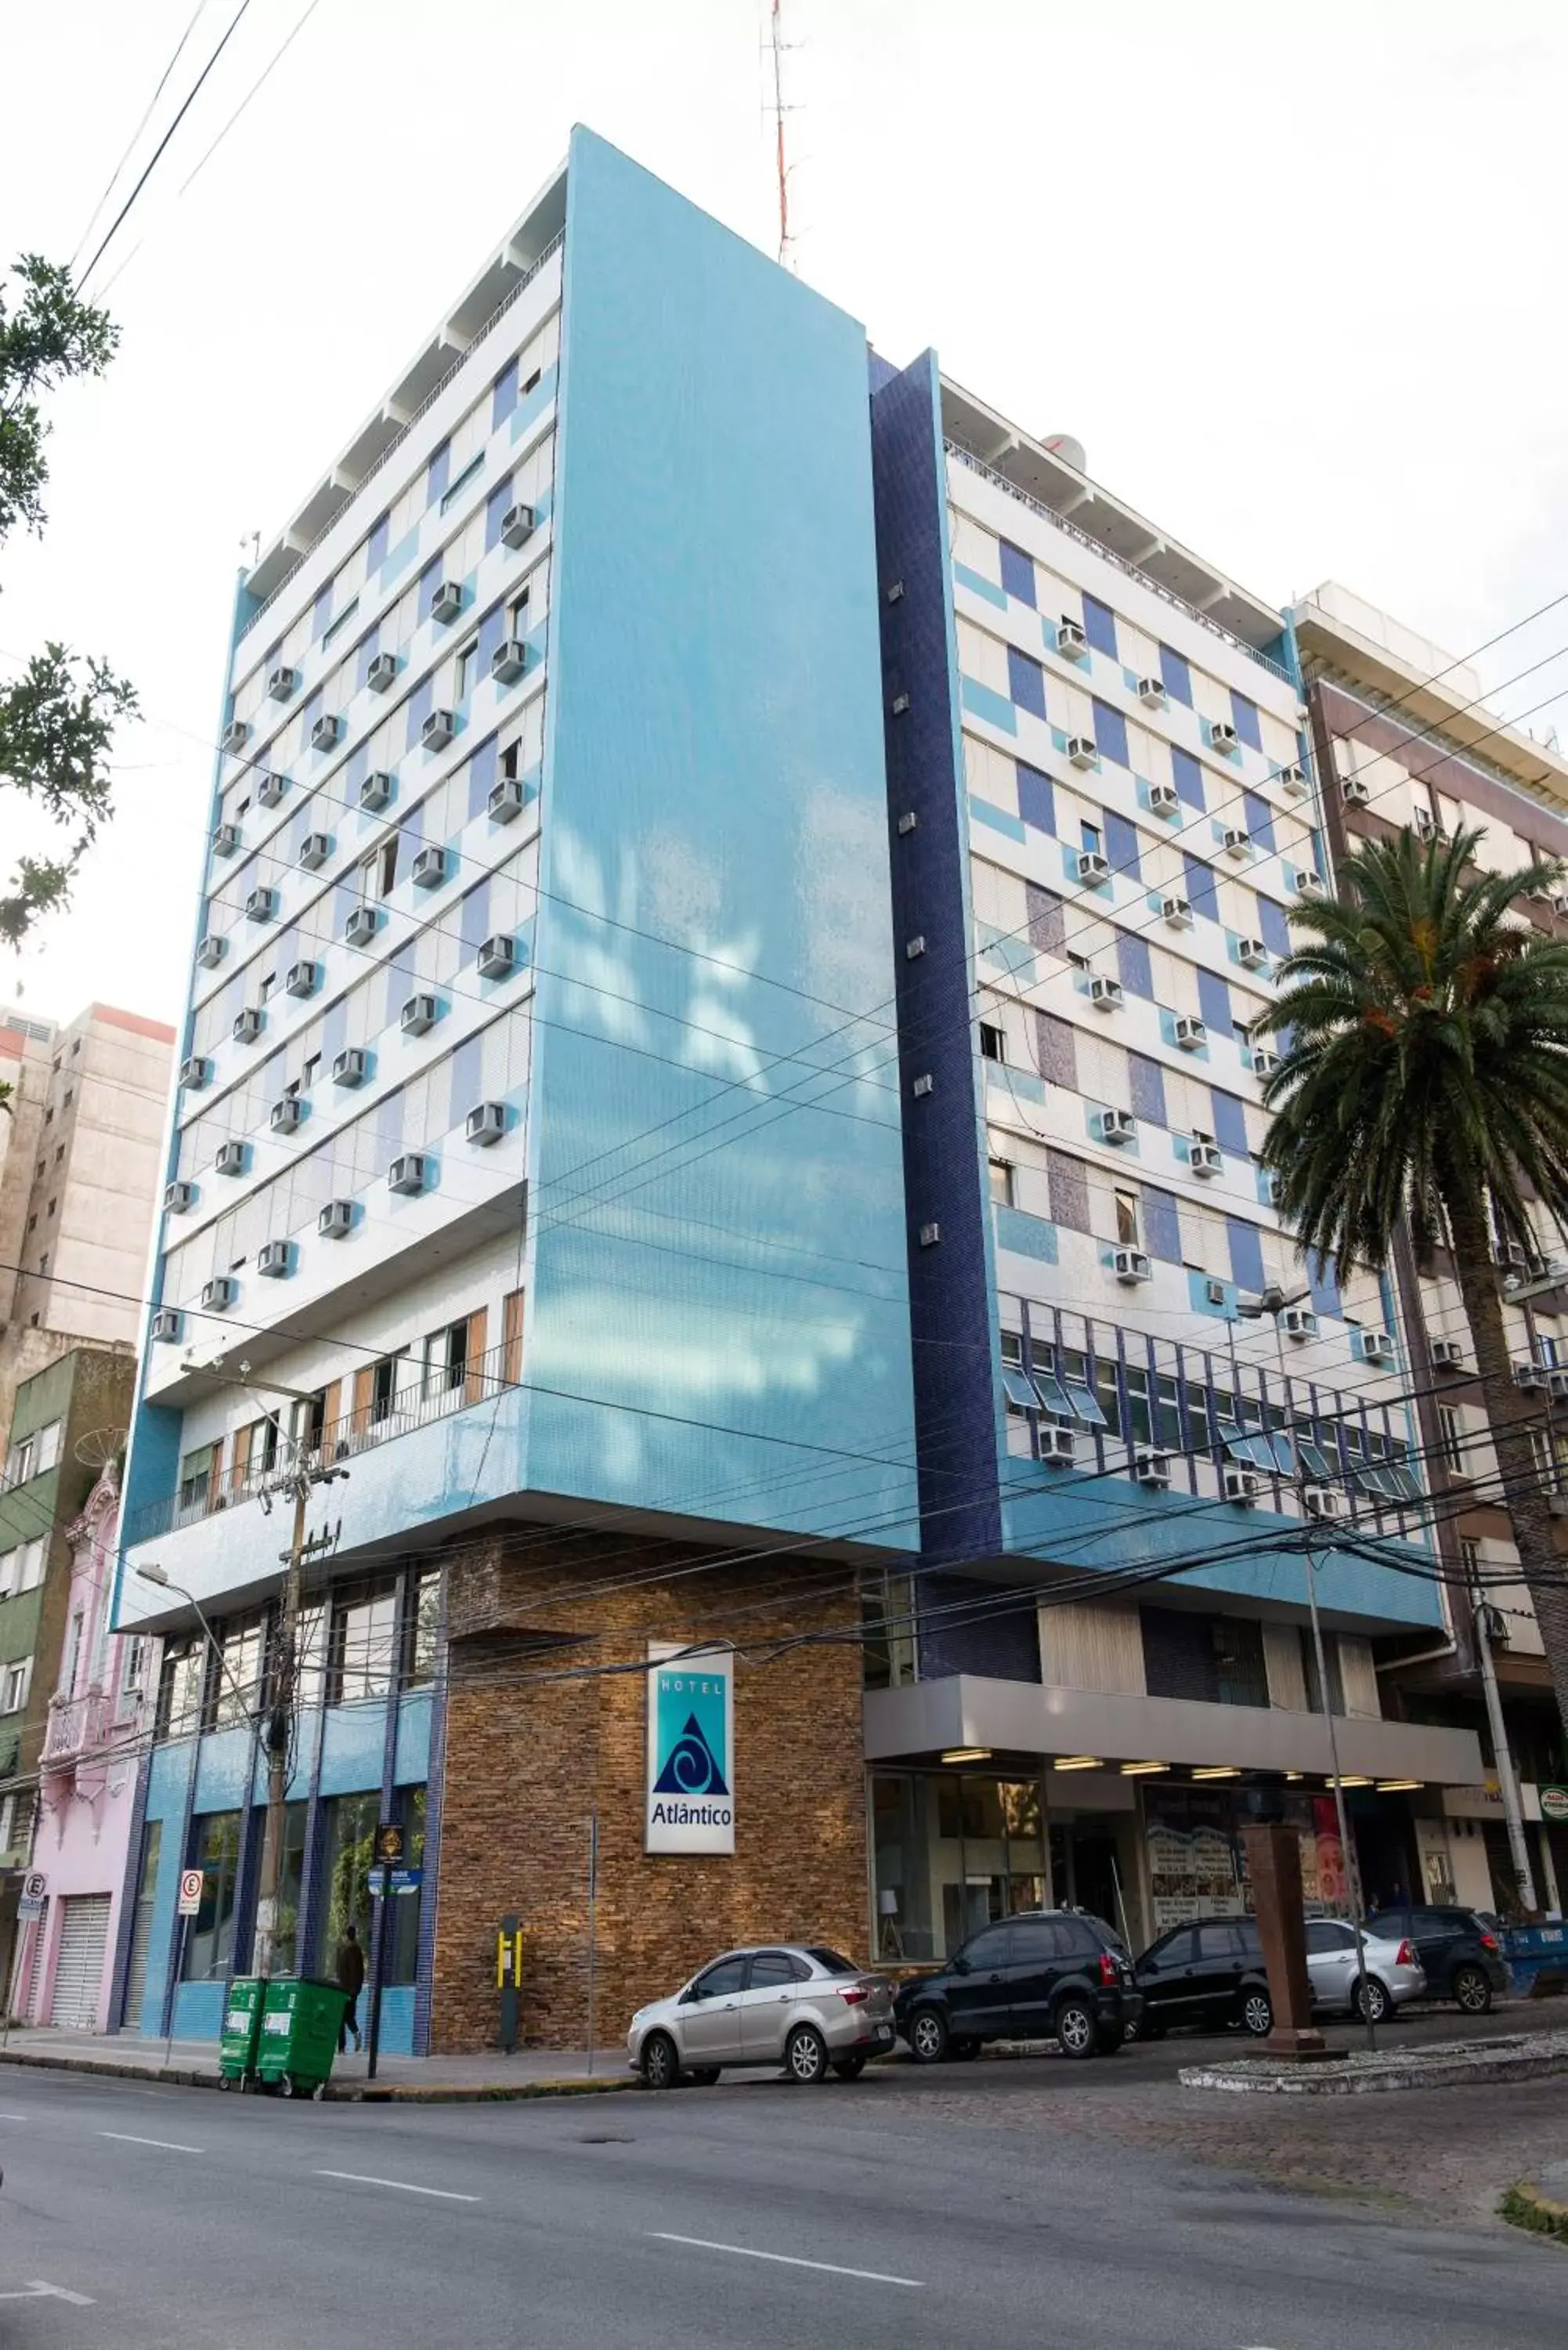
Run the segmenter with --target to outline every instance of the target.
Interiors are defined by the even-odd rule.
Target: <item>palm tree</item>
[[[1521,899],[1563,888],[1563,867],[1542,859],[1504,876],[1478,870],[1476,830],[1423,843],[1407,828],[1392,841],[1369,842],[1342,861],[1337,892],[1293,910],[1293,926],[1307,936],[1281,966],[1279,997],[1256,1026],[1281,1036],[1282,1058],[1263,1094],[1272,1121],[1263,1156],[1304,1252],[1383,1270],[1402,1217],[1423,1267],[1445,1247],[1463,1300],[1506,1501],[1564,1724],[1568,1726],[1568,1575],[1553,1554],[1552,1513],[1532,1444],[1540,1412],[1513,1378],[1497,1264],[1500,1244],[1515,1242],[1533,1266],[1542,1259],[1527,1203],[1533,1198],[1560,1226],[1568,1226],[1568,941],[1545,936],[1521,914]]]

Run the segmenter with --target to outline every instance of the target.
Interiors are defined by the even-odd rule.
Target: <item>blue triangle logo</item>
[[[656,1793],[672,1794],[724,1794],[729,1792],[720,1766],[693,1712],[670,1752],[654,1788]]]

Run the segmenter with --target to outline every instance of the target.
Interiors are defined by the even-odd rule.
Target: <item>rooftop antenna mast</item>
[[[769,45],[771,51],[773,94],[772,105],[763,109],[774,117],[779,223],[777,259],[781,265],[794,268],[794,242],[789,224],[788,186],[790,169],[786,155],[785,114],[794,109],[786,107],[783,98],[783,55],[789,45],[784,38],[782,0],[769,0]]]

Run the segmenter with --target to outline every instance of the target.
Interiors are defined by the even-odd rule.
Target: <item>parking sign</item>
[[[179,1913],[182,1917],[196,1915],[201,1908],[204,1885],[204,1873],[201,1868],[192,1867],[182,1871],[180,1883]]]

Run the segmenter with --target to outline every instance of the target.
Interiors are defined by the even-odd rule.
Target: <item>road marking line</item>
[[[25,2121],[31,2117],[24,2114],[10,2112],[0,2112],[0,2121]]]
[[[370,2175],[348,2173],[333,2169],[319,2169],[314,2174],[349,2182],[367,2184],[429,2197],[475,2204],[483,2200],[478,2196],[429,2187]]]
[[[655,2240],[781,2264],[912,2289],[924,2289],[924,2281],[787,2255],[666,2231],[648,2231]]]
[[[15,2300],[26,2298],[47,2297],[57,2298],[72,2304],[84,2307],[95,2305],[92,2298],[43,2281],[32,2281],[24,2289],[0,2292],[0,2300]]]
[[[178,2142],[161,2141],[151,2137],[105,2130],[96,2133],[102,2137],[119,2142],[130,2143],[162,2150],[178,2151],[193,2155],[202,2154],[206,2150]]]

